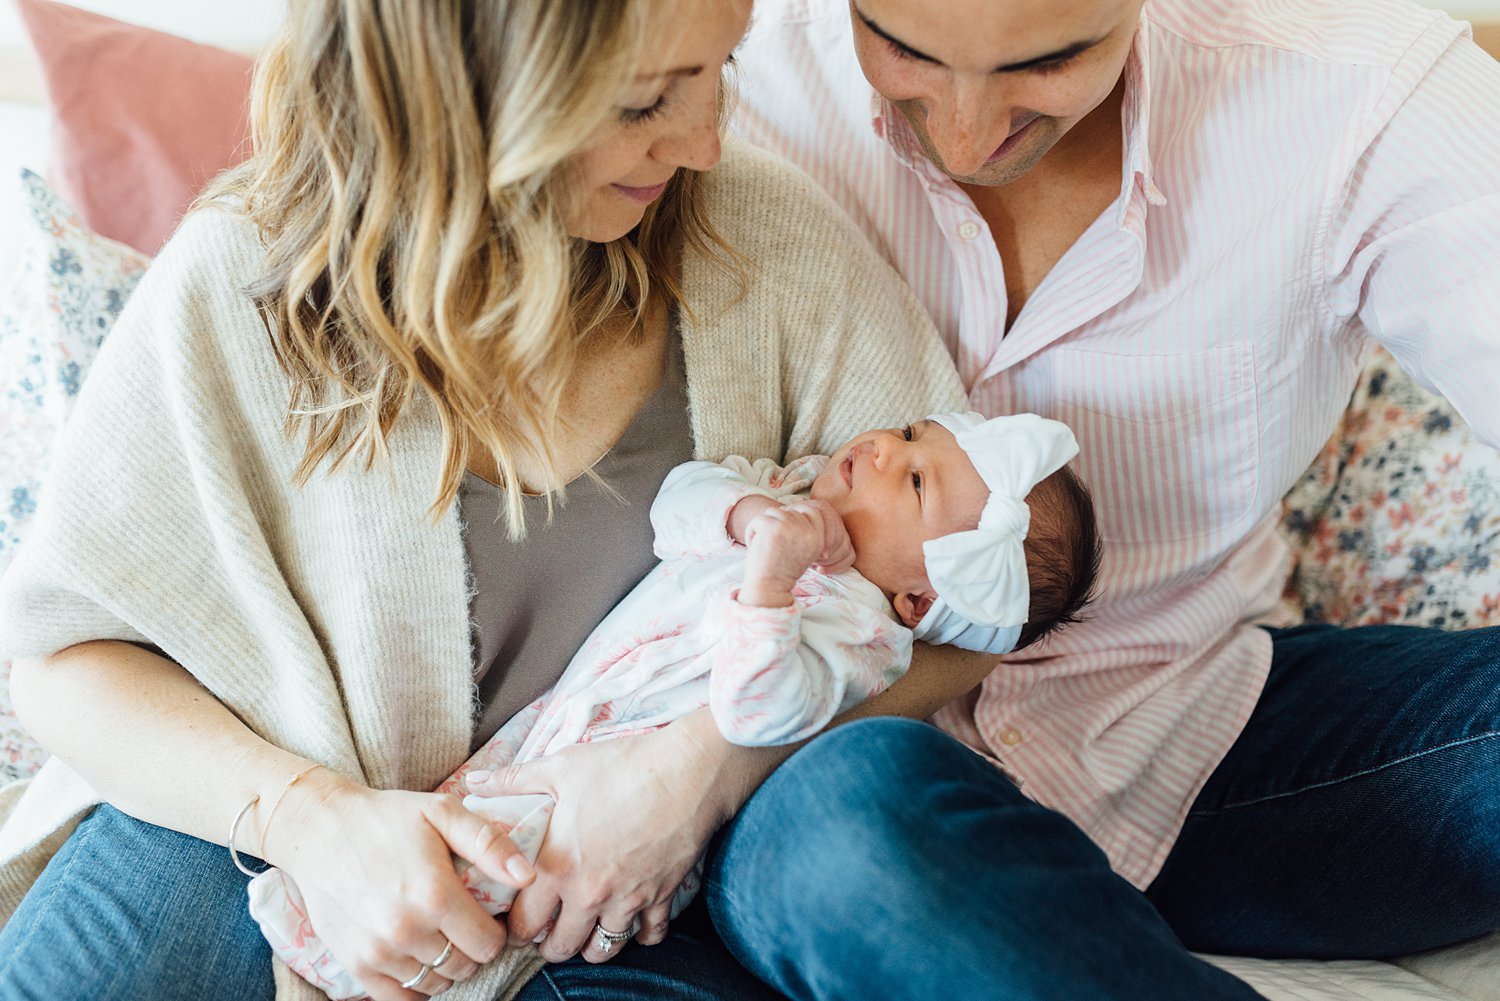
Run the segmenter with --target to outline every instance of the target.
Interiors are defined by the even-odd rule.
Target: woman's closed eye
[[[642,107],[629,107],[622,109],[621,120],[627,124],[635,124],[650,120],[660,115],[667,104],[667,95],[663,92],[652,104]]]

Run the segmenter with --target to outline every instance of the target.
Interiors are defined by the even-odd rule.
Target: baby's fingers
[[[853,566],[856,554],[847,530],[838,514],[829,506],[825,504],[821,508],[824,548],[820,554],[817,563],[822,572],[830,574],[841,572]]]

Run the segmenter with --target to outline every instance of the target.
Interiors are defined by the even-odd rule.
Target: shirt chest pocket
[[[1258,412],[1254,344],[1235,343],[1182,353],[1124,354],[1061,347],[1043,351],[1028,365],[1021,396],[1038,411],[1070,424],[1079,438],[1081,453],[1076,467],[1094,492],[1103,537],[1111,543],[1135,545],[1195,540],[1198,546],[1226,545],[1245,532],[1260,515],[1258,500],[1261,420]]]

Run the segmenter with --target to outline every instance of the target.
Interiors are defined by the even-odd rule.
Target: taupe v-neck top
[[[521,542],[510,541],[500,517],[503,494],[499,487],[470,472],[463,478],[458,498],[467,556],[476,590],[470,606],[475,642],[475,670],[480,710],[471,739],[472,753],[512,716],[548,689],[557,679],[593,629],[656,563],[649,512],[660,486],[671,469],[694,458],[682,348],[675,318],[670,325],[662,383],[641,407],[619,440],[591,468],[607,487],[583,474],[567,485],[565,504],[559,505],[548,525],[545,498],[525,496],[527,535]]]

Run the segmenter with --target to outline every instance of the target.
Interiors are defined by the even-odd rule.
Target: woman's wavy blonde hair
[[[470,439],[492,452],[503,477],[509,533],[519,539],[525,526],[517,457],[529,452],[548,473],[548,498],[562,491],[550,442],[580,346],[608,320],[629,314],[638,330],[649,298],[680,304],[676,262],[687,247],[732,264],[733,256],[705,217],[698,174],[681,169],[632,235],[605,245],[570,238],[563,224],[568,206],[567,162],[619,116],[621,97],[639,69],[651,28],[671,23],[683,0],[292,0],[287,26],[257,68],[252,110],[253,152],[249,162],[219,183],[207,197],[230,196],[257,226],[269,250],[265,275],[250,288],[292,387],[287,433],[306,436],[297,482],[361,456],[367,469],[388,458],[387,435],[419,391],[436,406],[444,447],[432,514],[438,518],[453,502],[469,459]]]

